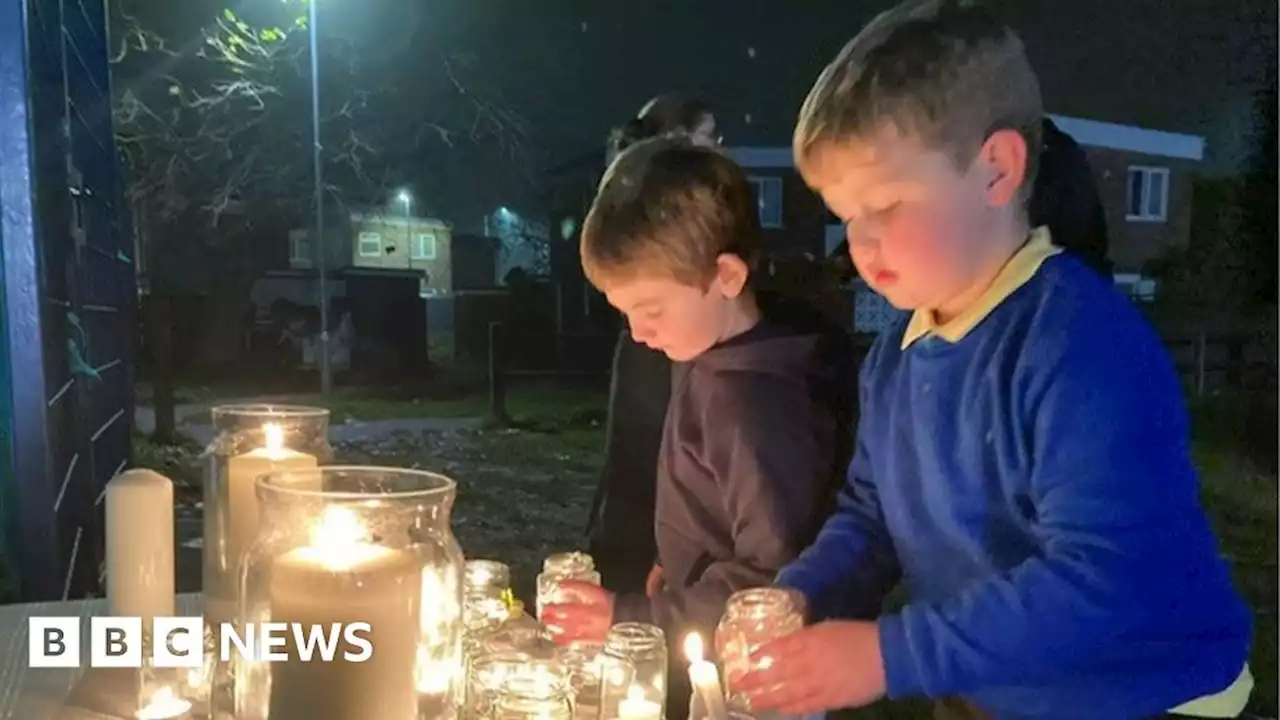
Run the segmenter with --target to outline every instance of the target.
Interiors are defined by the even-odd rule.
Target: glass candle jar
[[[603,643],[578,642],[570,645],[561,651],[559,660],[567,669],[574,702],[574,717],[578,720],[596,720],[599,716],[601,692],[603,676]]]
[[[465,717],[469,720],[489,720],[496,716],[503,701],[517,700],[528,709],[540,705],[547,712],[557,712],[561,706],[571,709],[571,687],[566,667],[553,660],[535,658],[527,654],[502,652],[485,655],[475,658],[471,666],[467,683],[467,699]],[[526,707],[523,701],[530,701]]]
[[[518,676],[511,679],[497,694],[490,717],[491,720],[573,720],[573,703],[570,689],[563,683],[548,683],[541,679]]]
[[[802,596],[791,590],[779,588],[754,588],[733,593],[727,602],[725,612],[716,630],[716,643],[725,672],[726,679],[747,671],[751,654],[770,641],[784,636],[802,628],[804,623],[804,604]],[[733,689],[731,680],[726,680],[729,709],[745,713],[749,712],[745,699]]]
[[[468,560],[465,565],[464,582],[464,625],[468,633],[499,625],[510,617],[510,568],[506,564],[491,560]]]
[[[536,600],[536,610],[538,621],[542,620],[542,612],[545,605],[554,603],[557,599],[559,583],[566,580],[575,580],[599,585],[601,581],[600,573],[595,570],[593,557],[586,553],[575,551],[552,554],[544,559],[543,568],[536,580],[537,591]]]
[[[642,623],[619,623],[612,627],[606,637],[603,652],[600,717],[611,720],[660,720],[666,702],[668,653],[664,632],[656,626]]]
[[[334,466],[268,475],[257,481],[262,530],[246,556],[239,616],[244,627],[266,621],[299,624],[295,632],[339,637],[332,661],[305,661],[291,643],[285,642],[285,661],[267,662],[258,657],[238,659],[235,678],[236,720],[283,720],[319,716],[330,720],[455,718],[461,666],[463,557],[449,525],[457,485],[449,478],[429,472],[391,468]],[[355,633],[368,642],[363,646],[350,640],[354,623],[368,623]]]
[[[211,411],[216,437],[205,451],[205,470],[203,480],[203,597],[206,619],[213,628],[234,620],[244,555],[257,534],[260,515],[254,481],[261,476],[273,472],[313,469],[331,460],[332,452],[327,440],[330,411],[322,408],[280,405],[252,404],[215,406]]]

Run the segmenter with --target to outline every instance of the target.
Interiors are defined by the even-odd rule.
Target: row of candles
[[[371,621],[374,659],[361,664],[284,662],[233,671],[236,720],[266,720],[321,713],[325,719],[451,717],[460,714],[468,720],[660,720],[666,697],[667,646],[660,628],[634,623],[616,625],[603,646],[577,645],[557,651],[536,623],[511,597],[509,568],[496,561],[465,562],[447,526],[454,484],[441,476],[443,497],[413,522],[444,518],[427,557],[411,539],[394,548],[385,543],[396,531],[375,527],[378,516],[365,517],[326,497],[351,496],[330,488],[340,469],[327,467],[327,414],[323,410],[292,408],[275,414],[256,408],[243,413],[258,444],[246,448],[243,435],[217,440],[210,449],[205,497],[205,613],[208,626],[254,618],[325,626],[331,622]],[[154,471],[125,472],[110,482],[106,491],[108,591],[112,614],[147,617],[174,615],[173,484]],[[210,696],[219,673],[207,668],[181,678],[143,672],[136,718],[150,720],[193,717],[201,704],[219,718]],[[730,711],[716,665],[704,657],[702,636],[690,634],[684,643],[698,720],[728,718]],[[561,582],[570,579],[600,583],[590,556],[580,552],[549,555],[537,580],[537,615]],[[318,499],[316,506],[263,523],[265,490],[282,473],[291,473],[285,494]],[[737,597],[737,606],[755,612],[761,606],[758,590]],[[307,525],[306,541],[282,537],[280,527]],[[311,438],[309,448],[286,447],[286,429],[295,437]],[[414,473],[407,470],[363,468],[350,473]],[[310,428],[287,428],[289,420],[311,419]],[[222,408],[223,417],[234,417],[235,409]]]

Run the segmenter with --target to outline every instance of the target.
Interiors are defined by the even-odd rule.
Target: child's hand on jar
[[[596,585],[580,581],[567,580],[559,582],[555,601],[543,607],[542,620],[555,644],[563,645],[575,642],[603,642],[612,623],[614,599],[614,594]]]
[[[818,712],[863,706],[878,700],[886,693],[886,681],[877,625],[871,622],[822,622],[766,643],[752,654],[750,664],[752,669],[731,679],[734,689],[747,695],[752,708],[758,710],[775,710],[786,715],[805,715]]]

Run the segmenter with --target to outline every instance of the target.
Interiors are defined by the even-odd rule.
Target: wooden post
[[[488,374],[490,397],[490,409],[493,419],[499,422],[506,422],[508,418],[505,401],[506,396],[505,369],[506,363],[503,325],[499,322],[490,322],[488,328]]]

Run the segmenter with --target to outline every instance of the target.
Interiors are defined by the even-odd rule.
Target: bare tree
[[[310,224],[312,189],[309,56],[306,0],[287,0],[277,7],[277,23],[251,22],[227,9],[188,38],[166,29],[162,3],[112,3],[114,121],[125,173],[126,194],[144,244],[145,264],[154,294],[162,295],[190,285],[194,268],[211,280],[200,330],[199,358],[212,366],[234,362],[252,285],[272,253],[263,246],[283,245],[289,228]],[[356,48],[353,42],[325,36],[321,49],[322,151],[327,206],[339,208],[383,197],[393,177],[413,176],[411,151],[441,155],[470,145],[499,155],[517,169],[526,167],[524,120],[471,80],[472,57],[439,51],[416,63],[412,82],[380,72],[368,64],[378,48]]]

